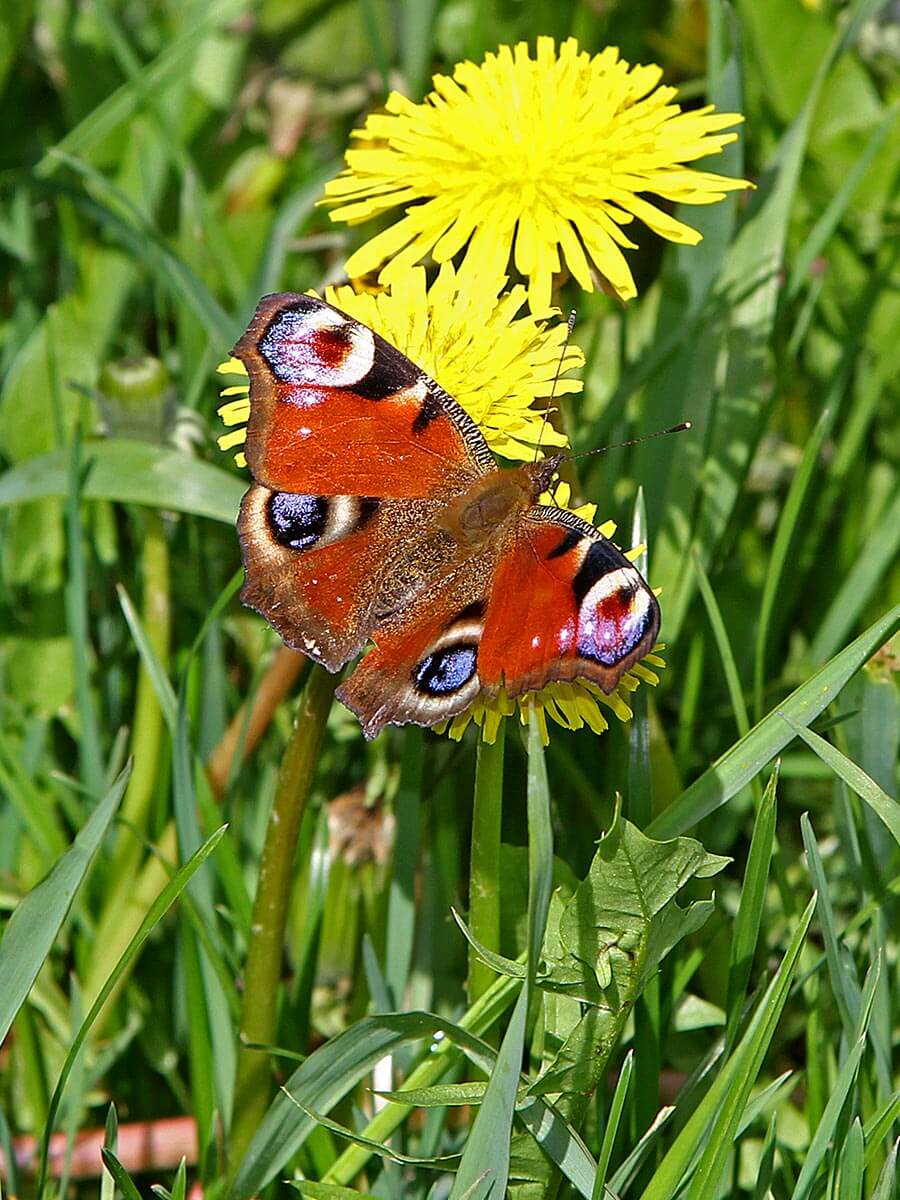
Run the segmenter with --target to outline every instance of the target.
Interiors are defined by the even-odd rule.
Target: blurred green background
[[[583,878],[620,793],[627,818],[661,836],[691,831],[711,853],[729,855],[709,922],[671,953],[618,1041],[581,1133],[596,1158],[625,1049],[634,1047],[634,1075],[610,1158],[611,1179],[666,1103],[681,1106],[616,1185],[617,1195],[892,1196],[891,1130],[896,1131],[898,846],[890,831],[900,730],[895,633],[900,586],[899,10],[896,3],[781,0],[537,0],[0,0],[0,264],[4,302],[0,319],[0,924],[64,854],[132,753],[129,790],[67,919],[19,940],[0,985],[0,1014],[13,1022],[0,1047],[0,1148],[21,1163],[6,1192],[34,1194],[35,1138],[102,1128],[112,1101],[122,1127],[118,1150],[140,1187],[171,1178],[183,1151],[206,1190],[222,1187],[251,909],[264,835],[302,667],[234,597],[239,555],[233,520],[247,478],[215,447],[220,363],[265,291],[322,288],[364,234],[333,225],[315,203],[340,164],[350,130],[394,88],[421,100],[432,74],[516,40],[575,35],[590,52],[615,43],[630,62],[659,62],[684,103],[745,113],[739,142],[702,166],[754,180],[757,191],[686,215],[706,236],[698,248],[668,246],[644,230],[632,259],[641,297],[627,308],[562,282],[562,307],[577,306],[586,390],[564,409],[578,451],[692,420],[694,432],[585,460],[580,491],[627,534],[643,506],[652,582],[661,588],[668,669],[631,724],[603,734],[555,732],[546,756],[558,878]],[[274,1042],[304,1056],[365,1014],[383,970],[394,1006],[458,1017],[466,1008],[467,949],[448,908],[466,909],[476,731],[457,745],[420,729],[392,730],[367,746],[353,717],[337,704],[329,715],[301,825]],[[727,1170],[705,1185],[687,1162],[663,1188],[664,1156],[715,1073],[723,1032],[784,956],[815,886],[820,901],[792,988],[728,1135]],[[524,746],[511,729],[506,748],[500,949],[522,952],[527,888]],[[425,1158],[461,1150],[475,1109],[421,1109],[394,1145]],[[342,1183],[384,1197],[448,1195],[452,1175],[372,1160]],[[139,946],[137,930],[169,878],[162,860],[184,861],[225,820],[229,827],[206,866]],[[274,1166],[321,1180],[342,1153],[340,1137],[320,1126]],[[76,1062],[57,1110],[52,1091],[85,1014],[128,949],[134,953]],[[747,859],[768,762],[782,750],[775,828]],[[154,1157],[126,1150],[124,1128],[170,1119],[183,1140]],[[89,1167],[52,1160],[82,1194],[99,1188],[96,1146]],[[372,1094],[357,1088],[331,1114],[361,1130]],[[777,711],[800,688],[791,718],[818,731],[799,742]],[[740,906],[749,870],[758,885],[750,908]],[[296,1065],[275,1057],[273,1083]],[[38,974],[27,1001],[15,981]],[[757,1098],[785,1070],[789,1082]]]

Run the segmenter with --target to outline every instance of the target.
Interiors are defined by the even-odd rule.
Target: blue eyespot
[[[426,656],[414,669],[413,676],[417,689],[423,693],[438,696],[448,695],[460,690],[475,674],[477,658],[477,646],[470,644],[455,644],[438,650]]]
[[[276,541],[287,548],[295,550],[309,549],[321,538],[324,532],[328,513],[328,502],[326,498],[311,495],[282,492],[274,492],[268,500],[268,521],[271,532]]]

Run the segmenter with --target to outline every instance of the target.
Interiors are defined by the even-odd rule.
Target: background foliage
[[[180,1197],[189,1181],[247,1196],[269,1181],[304,1175],[306,1195],[482,1195],[508,1177],[521,1194],[790,1197],[893,1195],[897,1115],[897,752],[900,736],[896,651],[900,529],[897,16],[893,3],[781,0],[515,3],[483,0],[10,0],[0,5],[2,354],[0,545],[0,1136],[8,1192],[99,1188],[99,1146],[81,1141],[106,1123],[107,1165],[126,1196],[160,1179]],[[668,670],[629,726],[554,736],[545,760],[511,728],[504,757],[482,753],[477,780],[503,824],[495,972],[472,962],[450,906],[466,914],[475,749],[408,728],[365,745],[355,720],[338,705],[288,781],[311,785],[301,821],[281,983],[271,1000],[279,1055],[256,1051],[252,1102],[233,1104],[253,895],[301,667],[234,598],[239,559],[232,521],[245,481],[214,446],[219,363],[265,290],[316,288],[336,277],[352,243],[314,207],[355,123],[395,85],[420,98],[432,71],[536,33],[575,34],[591,51],[614,42],[631,61],[659,61],[690,105],[708,99],[747,118],[721,169],[755,180],[757,192],[703,211],[700,247],[665,247],[645,233],[635,263],[641,299],[625,309],[602,294],[579,298],[578,339],[588,356],[585,393],[565,409],[572,444],[583,450],[691,418],[694,433],[587,460],[579,487],[625,530],[647,528],[652,582],[662,587]],[[394,1162],[348,1143],[326,1116],[382,1146],[393,1129]],[[328,706],[328,687],[313,674],[303,697],[308,721]],[[409,1092],[373,1115],[371,1068],[390,1053],[373,1086]],[[637,923],[608,919],[622,894],[640,902]],[[302,1109],[281,1093],[252,1141],[275,1084],[287,1080]],[[654,837],[694,836],[662,854],[639,831]],[[512,1156],[502,1130],[518,1112]]]

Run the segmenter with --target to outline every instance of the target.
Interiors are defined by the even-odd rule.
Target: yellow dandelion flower
[[[543,418],[552,395],[580,391],[582,381],[565,377],[565,372],[584,363],[581,350],[566,341],[567,329],[562,320],[539,320],[530,312],[521,313],[527,295],[521,285],[499,296],[480,287],[464,287],[451,263],[443,266],[429,288],[423,268],[409,268],[393,282],[389,291],[357,293],[349,286],[325,288],[324,300],[375,330],[431,375],[473,417],[493,452],[511,460],[532,461],[536,447],[566,447],[566,438]],[[665,665],[654,653],[630,669],[610,696],[589,681],[554,684],[511,700],[503,691],[496,697],[481,696],[464,712],[438,728],[458,739],[472,720],[481,727],[484,740],[494,741],[501,718],[518,711],[523,722],[534,707],[546,741],[548,718],[570,730],[587,726],[599,733],[608,728],[607,712],[627,721],[632,715],[626,697],[642,681],[659,682],[652,668]],[[250,410],[249,380],[242,362],[232,357],[218,366],[218,372],[236,379],[220,392],[224,401],[218,411],[229,431],[218,439],[219,448],[228,451],[244,446]],[[593,522],[596,505],[572,506],[570,484],[559,480],[541,499]],[[615,534],[615,524],[609,521],[599,529],[607,538]],[[234,455],[239,466],[247,466],[242,449]],[[641,547],[627,555],[636,559]]]
[[[544,312],[550,304],[552,277],[564,264],[584,291],[593,291],[592,265],[626,301],[637,294],[622,248],[635,247],[622,230],[636,218],[668,241],[695,244],[701,235],[646,198],[652,195],[674,204],[710,204],[749,184],[685,165],[718,152],[738,135],[727,130],[742,120],[739,114],[716,113],[712,105],[684,112],[675,101],[676,88],[660,85],[661,67],[629,65],[612,46],[592,57],[571,37],[558,48],[550,37],[540,37],[533,59],[526,43],[501,47],[479,66],[463,61],[450,77],[434,76],[434,90],[420,105],[392,92],[382,113],[372,114],[355,134],[362,144],[346,153],[346,169],[327,185],[323,203],[332,207],[331,219],[356,224],[403,206],[405,215],[356,251],[345,265],[350,278],[379,270],[386,284],[429,255],[438,263],[448,262],[465,249],[463,270],[475,280],[495,279],[508,272],[510,260],[528,281],[531,311]]]

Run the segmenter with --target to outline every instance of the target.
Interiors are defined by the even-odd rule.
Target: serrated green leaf
[[[682,908],[675,899],[689,879],[709,877],[721,871],[729,859],[707,853],[697,840],[682,838],[661,842],[652,840],[618,814],[609,830],[601,839],[587,877],[564,908],[558,925],[559,950],[548,944],[544,949],[548,970],[540,983],[615,1013],[631,1004],[667,952],[683,937],[700,926],[710,914],[711,904],[703,900]],[[612,979],[609,987],[602,988],[596,965],[601,953]]]

